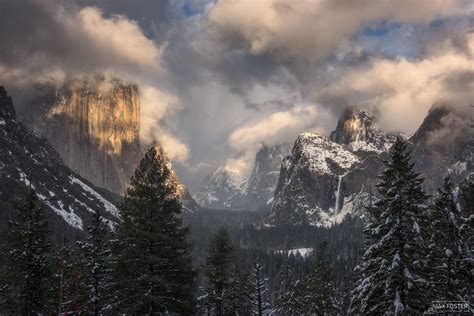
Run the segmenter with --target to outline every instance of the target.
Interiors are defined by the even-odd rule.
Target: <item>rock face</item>
[[[14,208],[14,202],[18,199],[24,198],[30,189],[34,190],[45,209],[52,228],[56,235],[66,235],[71,241],[85,235],[84,229],[90,224],[93,213],[99,211],[110,225],[118,219],[118,211],[115,205],[119,197],[111,192],[98,188],[64,165],[59,155],[47,141],[31,132],[21,123],[17,121],[12,101],[4,89],[0,86],[0,228],[0,232],[5,229]]]
[[[216,169],[213,173],[206,177],[203,183],[195,195],[199,203],[203,206],[213,208],[255,209],[263,208],[271,203],[279,176],[281,160],[290,153],[290,144],[280,144],[282,145],[271,146],[263,145],[256,154],[252,171],[249,176],[242,175],[239,170],[231,165],[222,166]]]
[[[136,167],[141,157],[141,152],[139,138],[139,129],[140,101],[137,85],[128,84],[116,79],[111,80],[100,78],[71,80],[58,88],[51,85],[42,86],[39,90],[39,94],[29,106],[23,116],[28,124],[32,126],[34,130],[46,137],[52,145],[60,154],[66,164],[82,176],[98,186],[103,187],[117,194],[123,194]]]
[[[280,169],[281,163],[286,156],[290,154],[291,149],[290,144],[287,143],[269,147],[265,145],[257,152],[253,169],[251,174],[247,182],[246,191],[247,203],[257,208],[263,207],[272,203],[274,192],[276,188],[280,174]]]
[[[338,122],[335,131],[331,133],[330,139],[334,142],[343,145],[353,152],[364,153],[379,153],[386,152],[391,146],[394,140],[394,136],[387,135],[375,127],[374,118],[362,110],[351,107],[345,110]]]
[[[374,119],[361,110],[350,108],[344,112],[330,138],[318,134],[303,133],[298,136],[291,154],[282,163],[280,178],[276,190],[270,218],[270,222],[276,225],[310,224],[327,226],[339,222],[348,214],[360,215],[363,206],[368,204],[371,198],[377,199],[377,192],[375,186],[378,176],[384,167],[382,160],[387,158],[391,146],[396,138],[392,135],[386,135],[375,126]],[[431,110],[415,134],[408,140],[416,170],[425,178],[424,189],[432,195],[440,186],[445,176],[449,175],[455,182],[463,181],[473,170],[474,154],[474,135],[467,118],[448,107],[436,105]]]

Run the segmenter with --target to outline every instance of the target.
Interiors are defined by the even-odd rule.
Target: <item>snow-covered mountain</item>
[[[395,139],[395,135],[388,135],[377,128],[373,117],[360,109],[349,108],[342,115],[335,130],[329,138],[317,134],[303,133],[298,136],[290,156],[284,159],[269,221],[276,225],[299,224],[306,223],[326,226],[338,223],[348,214],[360,215],[363,206],[368,204],[371,198],[376,199],[377,192],[375,184],[383,167],[382,160],[386,158]],[[415,134],[408,140],[412,150],[412,160],[415,164],[415,168],[425,179],[425,190],[432,194],[440,185],[447,174],[455,181],[462,181],[473,171],[474,153],[473,133],[467,118],[450,107],[434,105]]]
[[[30,188],[34,190],[45,209],[56,236],[62,234],[71,238],[83,235],[85,229],[90,222],[94,212],[100,211],[109,225],[116,221],[119,215],[116,204],[120,197],[108,191],[97,187],[64,165],[60,156],[46,140],[29,131],[24,125],[17,120],[15,110],[11,99],[7,94],[4,88],[0,86],[0,210],[0,230],[4,230],[14,206],[15,201],[25,197]]]
[[[280,165],[284,157],[290,153],[290,144],[281,144],[273,146],[262,145],[256,154],[251,173],[248,175],[242,173],[241,169],[234,165],[238,159],[230,160],[235,163],[228,163],[218,168],[205,178],[203,183],[195,194],[196,199],[202,206],[212,208],[256,209],[264,207],[272,202],[273,195],[279,177]]]
[[[355,108],[348,108],[342,115],[338,122],[337,126],[330,138],[322,135],[310,133],[301,133],[296,140],[291,154],[282,162],[280,178],[275,193],[270,220],[274,224],[301,224],[308,223],[316,225],[331,225],[339,222],[348,214],[360,209],[369,199],[369,186],[373,187],[373,182],[381,166],[379,156],[388,150],[394,140],[393,136],[387,135],[377,128],[373,118],[363,111]]]

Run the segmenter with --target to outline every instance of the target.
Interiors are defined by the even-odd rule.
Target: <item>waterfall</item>
[[[335,209],[335,214],[338,214],[339,210],[339,206],[340,192],[341,184],[343,176],[341,175],[339,175],[338,178],[338,182],[337,189],[335,193],[335,206],[334,211]]]

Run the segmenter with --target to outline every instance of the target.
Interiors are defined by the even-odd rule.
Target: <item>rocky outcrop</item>
[[[249,176],[242,175],[239,170],[231,165],[222,166],[206,177],[203,183],[195,195],[202,206],[213,208],[256,209],[264,208],[271,204],[274,191],[278,182],[281,161],[290,153],[290,144],[281,144],[273,146],[262,145],[256,154],[252,170]]]
[[[103,189],[98,188],[63,164],[60,156],[47,141],[31,132],[21,123],[17,121],[12,101],[3,88],[0,87],[0,224],[0,231],[4,230],[14,209],[15,201],[25,197],[29,190],[33,190],[45,209],[51,227],[57,236],[67,236],[71,241],[86,235],[85,230],[90,223],[94,212],[100,212],[104,219],[110,226],[118,220],[118,211],[115,205],[119,198],[114,194]]]
[[[117,79],[91,78],[71,80],[59,87],[52,85],[44,85],[39,88],[39,94],[28,107],[23,116],[26,121],[36,131],[47,138],[52,145],[60,154],[66,164],[82,176],[98,186],[106,188],[118,194],[123,194],[136,167],[141,157],[141,152],[139,138],[139,129],[140,101],[137,85],[125,83]]]

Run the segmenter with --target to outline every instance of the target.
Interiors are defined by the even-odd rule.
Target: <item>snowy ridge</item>
[[[99,192],[97,188],[90,184],[64,165],[59,155],[44,138],[40,138],[16,120],[13,105],[6,93],[0,86],[0,118],[4,124],[0,124],[0,149],[0,201],[5,211],[12,211],[15,207],[15,201],[25,198],[29,190],[33,190],[42,204],[52,229],[62,233],[73,231],[85,234],[85,229],[92,219],[92,213],[99,211],[111,228],[118,219],[118,210],[114,204],[118,197],[105,190]]]
[[[333,174],[337,173],[337,169],[340,169],[347,170],[360,161],[359,157],[344,148],[343,146],[331,141],[326,137],[322,135],[310,133],[301,133],[296,140],[295,147],[299,148],[301,155],[300,163],[307,163],[313,172],[321,174]],[[336,171],[334,166],[336,166]]]

